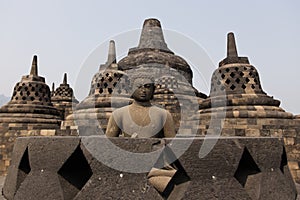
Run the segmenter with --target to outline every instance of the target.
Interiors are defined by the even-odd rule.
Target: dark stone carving
[[[78,103],[78,101],[74,96],[73,90],[67,82],[67,74],[65,73],[64,75],[63,82],[55,91],[54,88],[54,82],[53,85],[53,91],[51,94],[51,100],[55,108],[57,108],[60,112],[61,117],[64,121],[65,120],[67,116],[73,113],[73,107],[75,107]]]
[[[183,138],[175,140],[150,138],[141,139],[123,138],[112,138],[108,139],[115,145],[124,150],[137,153],[153,152],[153,144],[158,144],[162,139],[166,145],[173,144],[162,152],[170,159],[174,158],[174,151],[168,150],[174,145],[181,149],[189,139],[192,143],[186,151],[172,163],[178,168],[178,173],[174,176],[163,196],[147,183],[147,173],[130,173],[117,170],[107,166],[97,159],[109,156],[111,152],[98,150],[105,148],[107,137],[92,137],[30,137],[17,139],[12,164],[3,189],[4,194],[7,199],[29,199],[33,197],[39,199],[116,199],[122,197],[129,199],[255,199],[296,199],[296,190],[288,170],[284,174],[280,171],[282,154],[284,154],[282,141],[275,138],[220,138],[211,152],[203,158],[199,158],[199,150],[204,140],[199,138],[193,139]],[[78,157],[83,163],[84,167],[89,173],[79,185],[73,186],[73,190],[61,183],[60,175],[66,173],[71,166],[77,168]],[[19,188],[15,188],[16,182],[16,173],[18,169],[15,164],[20,162],[28,145],[31,170]],[[246,177],[242,175],[237,175],[241,168],[245,171],[261,171],[257,173],[248,173],[244,188],[236,177]],[[159,166],[159,162],[148,160],[155,166]],[[130,163],[135,166],[139,163]],[[93,153],[89,152],[93,149]]]
[[[16,188],[18,189],[23,181],[24,181],[28,174],[30,173],[31,169],[29,161],[28,149],[27,147],[21,159],[18,169],[19,169],[17,173],[17,183]]]
[[[76,195],[83,187],[92,175],[92,171],[87,161],[84,156],[82,151],[79,146],[76,149],[66,161],[62,167],[58,171],[60,183],[64,194],[64,199],[73,199]]]
[[[255,162],[247,149],[248,148],[245,148],[241,158],[237,169],[234,175],[234,176],[239,182],[243,187],[245,186],[248,176],[261,172],[261,170],[260,170]]]

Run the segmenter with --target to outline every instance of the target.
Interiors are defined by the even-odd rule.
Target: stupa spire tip
[[[34,55],[33,57],[32,64],[31,68],[30,75],[37,76],[38,76],[37,60],[37,55]]]
[[[109,42],[109,46],[108,55],[107,64],[109,65],[113,63],[116,63],[116,51],[115,42],[114,40],[110,40]]]
[[[67,73],[64,73],[63,84],[67,84]]]
[[[235,39],[234,34],[233,32],[229,32],[227,35],[227,57],[238,57],[237,49]]]

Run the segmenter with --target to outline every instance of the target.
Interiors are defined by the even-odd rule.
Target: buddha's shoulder
[[[165,114],[169,113],[169,111],[163,108],[162,108],[154,105],[150,108],[154,110],[153,111],[160,113]]]
[[[119,108],[116,109],[111,113],[115,116],[113,117],[118,117],[125,114],[128,114],[128,110],[129,106],[130,105]]]

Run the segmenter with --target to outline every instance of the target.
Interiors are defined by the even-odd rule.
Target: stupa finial
[[[109,45],[109,49],[108,53],[107,64],[109,65],[113,63],[116,63],[116,53],[115,42],[112,40],[110,40]]]
[[[238,57],[237,49],[236,46],[234,34],[233,32],[229,32],[227,35],[227,57]]]
[[[37,76],[38,76],[37,60],[37,55],[34,55],[32,62],[31,71],[30,70],[30,75]]]
[[[240,63],[243,64],[249,64],[249,61],[247,57],[240,57],[238,56],[236,44],[234,34],[233,32],[229,32],[227,35],[227,57],[224,59],[219,63],[219,67],[222,67],[223,65],[232,64]]]
[[[164,51],[173,53],[167,46],[167,45],[164,39],[163,33],[160,22],[158,19],[151,18],[145,20],[143,26],[140,39],[139,44],[137,48],[133,48],[132,50],[139,49],[156,49]]]
[[[64,73],[63,84],[67,84],[67,73]]]
[[[52,86],[52,92],[56,91],[55,90],[55,83],[53,81]]]

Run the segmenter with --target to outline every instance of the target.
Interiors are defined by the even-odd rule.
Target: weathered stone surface
[[[65,120],[67,116],[73,113],[73,107],[75,107],[78,103],[78,101],[74,96],[73,90],[67,82],[67,74],[65,73],[64,75],[63,82],[56,90],[52,91],[51,96],[51,100],[54,106],[60,113],[62,119]]]
[[[206,134],[211,135],[215,134],[225,136],[267,137],[284,137],[284,144],[292,148],[287,148],[288,160],[292,162],[299,161],[299,154],[294,153],[292,149],[296,147],[297,140],[296,132],[299,125],[294,118],[293,114],[286,112],[279,107],[280,101],[273,98],[263,91],[258,72],[254,66],[250,65],[248,58],[238,56],[237,50],[233,33],[229,33],[227,39],[227,57],[219,63],[219,68],[214,71],[211,80],[211,88],[209,98],[201,100],[199,103],[200,108],[197,114],[191,118],[199,121],[199,129],[198,133],[204,135]],[[296,172],[299,169],[291,168],[294,177],[296,181],[300,181],[299,177]]]
[[[128,54],[125,58],[121,59],[118,63],[120,69],[125,71],[128,70],[133,69],[140,65],[145,64],[160,64],[164,65],[168,62],[169,67],[179,70],[189,83],[192,84],[192,80],[193,74],[191,69],[187,62],[182,58],[178,56],[174,55],[174,53],[168,48],[163,35],[160,22],[156,19],[147,19],[144,23],[138,47],[130,49]]]
[[[116,58],[115,45],[114,41],[110,41],[107,62],[104,64],[100,65],[99,71],[94,75],[91,84],[90,92],[88,97],[87,97],[74,108],[74,112],[67,116],[63,124],[62,123],[63,127],[70,127],[75,125],[79,127],[79,135],[89,135],[84,131],[87,129],[92,129],[96,130],[96,133],[104,133],[106,129],[107,122],[112,111],[116,107],[128,105],[131,101],[129,92],[129,82],[128,77],[126,73],[118,69],[118,65],[116,63]]]
[[[95,136],[91,137],[30,137],[17,139],[12,162],[3,190],[6,199],[29,199],[33,198],[42,199],[166,199],[290,199],[296,199],[296,190],[288,169],[282,140],[275,138],[263,138],[259,139],[238,137],[232,138],[220,138],[214,147],[206,156],[199,158],[199,151],[205,142],[214,142],[214,139],[189,138],[173,139],[150,139],[112,138],[108,139],[103,136]],[[135,173],[112,168],[100,162],[99,158],[106,158],[117,164],[121,160],[125,166],[127,157],[115,157],[107,146],[111,142],[121,149],[134,153],[146,153],[144,155],[167,145],[161,153],[177,167],[177,172],[170,182],[164,194],[160,194],[148,183],[147,176],[148,172]],[[159,158],[160,152],[149,160],[149,171],[153,165],[160,165],[154,160]],[[142,159],[141,162],[131,163],[132,168],[140,166]],[[186,149],[180,156],[175,156],[182,148]]]
[[[50,90],[48,86],[45,82],[45,78],[38,75],[37,56],[34,56],[33,59],[30,74],[22,77],[21,81],[17,83],[13,91],[12,99],[5,105],[0,108],[0,125],[3,129],[0,128],[0,135],[1,133],[0,144],[1,148],[0,155],[2,158],[0,161],[0,174],[6,174],[8,165],[10,161],[13,143],[16,137],[22,136],[39,135],[41,129],[53,129],[51,134],[60,128],[61,119],[58,111],[51,102],[50,95]],[[43,132],[44,136],[47,133]]]

